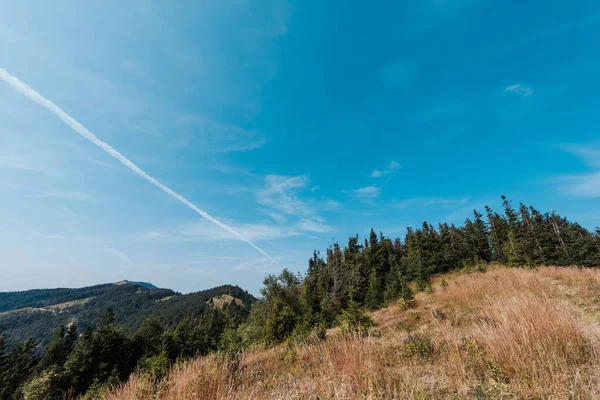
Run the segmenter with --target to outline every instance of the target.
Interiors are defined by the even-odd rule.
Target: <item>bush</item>
[[[416,306],[416,301],[413,299],[407,300],[400,298],[397,303],[400,310],[403,311],[407,310]]]
[[[434,349],[432,341],[427,337],[416,334],[417,335],[409,335],[404,341],[404,348],[405,352],[408,357],[421,357],[425,358],[432,355]]]
[[[150,379],[158,381],[165,377],[168,373],[170,369],[171,364],[168,356],[166,352],[161,352],[161,353],[152,357],[147,358],[140,362],[139,368],[141,372],[149,377]]]
[[[55,365],[49,369],[44,371],[38,376],[25,384],[22,389],[23,398],[26,400],[44,400],[59,397],[59,384],[60,376]]]

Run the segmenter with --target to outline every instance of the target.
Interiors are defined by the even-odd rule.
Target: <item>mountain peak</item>
[[[126,280],[122,280],[122,281],[115,282],[112,284],[117,285],[119,285],[132,284],[141,286],[148,289],[159,289],[158,287],[149,282],[133,281]]]

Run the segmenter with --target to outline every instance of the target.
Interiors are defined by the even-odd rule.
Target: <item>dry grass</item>
[[[213,297],[213,298],[205,302],[208,303],[212,300],[214,306],[221,309],[227,304],[234,302],[238,305],[244,305],[243,301],[240,299],[232,296],[228,294],[224,294],[222,295]]]
[[[443,278],[449,283],[445,288],[434,282],[434,293],[417,295],[417,308],[404,311],[393,305],[372,314],[378,325],[371,336],[363,337],[348,337],[333,335],[323,342],[312,344],[287,344],[264,350],[245,353],[235,360],[216,355],[195,359],[175,368],[167,379],[155,385],[136,375],[122,387],[106,395],[106,400],[163,399],[442,399],[502,398],[529,399],[583,399],[600,398],[600,329],[595,321],[600,273],[595,270],[544,267],[536,270],[510,269],[497,267],[486,273],[463,275],[454,273]]]

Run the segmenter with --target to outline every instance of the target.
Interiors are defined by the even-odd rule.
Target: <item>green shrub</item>
[[[407,310],[416,306],[416,302],[414,299],[406,300],[401,298],[401,299],[398,300],[397,304],[400,310],[403,311]]]
[[[23,398],[26,400],[44,400],[59,397],[59,390],[58,390],[60,375],[57,371],[57,367],[55,366],[44,371],[39,375],[24,385],[22,389]]]
[[[427,337],[420,335],[416,334],[414,335],[409,335],[404,341],[404,351],[408,357],[420,357],[425,358],[430,357],[433,353],[434,348],[431,340]]]
[[[160,354],[147,358],[140,362],[139,367],[140,372],[141,372],[149,377],[153,380],[160,380],[165,377],[168,373],[170,369],[171,365],[169,358],[166,352],[161,352]]]

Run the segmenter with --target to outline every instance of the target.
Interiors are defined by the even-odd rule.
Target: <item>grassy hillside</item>
[[[88,326],[96,326],[103,311],[111,307],[115,313],[116,323],[128,332],[134,332],[146,318],[153,317],[167,326],[175,325],[184,318],[194,317],[203,313],[207,307],[206,302],[214,297],[226,295],[236,299],[238,303],[248,305],[246,313],[256,298],[236,286],[227,285],[194,293],[183,295],[168,289],[159,289],[150,283],[123,281],[112,284],[106,284],[74,289],[42,289],[19,292],[0,293],[0,334],[6,333],[9,341],[20,342],[29,338],[37,339],[44,348],[52,338],[52,333],[61,325],[76,323],[82,332]]]
[[[592,269],[541,267],[533,270],[494,267],[485,273],[454,273],[434,277],[430,292],[418,293],[414,308],[404,309],[395,304],[371,313],[377,325],[365,335],[344,335],[337,328],[329,330],[325,341],[291,342],[265,349],[245,352],[235,358],[213,355],[197,358],[176,366],[168,377],[157,383],[136,374],[123,386],[103,396],[108,400],[160,398],[165,399],[347,399],[518,398],[598,398],[600,394],[600,271]]]

